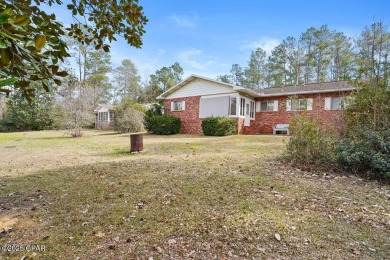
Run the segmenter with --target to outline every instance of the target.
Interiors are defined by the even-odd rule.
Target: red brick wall
[[[343,110],[325,110],[325,97],[333,97],[344,96],[348,93],[342,93],[336,92],[334,93],[316,94],[300,95],[299,98],[313,98],[313,110],[309,111],[286,111],[286,104],[287,96],[271,97],[265,97],[257,98],[256,101],[278,100],[278,111],[262,112],[256,112],[255,120],[251,122],[250,127],[243,127],[243,134],[273,134],[273,127],[277,124],[288,124],[291,118],[300,114],[305,114],[322,120],[324,127],[335,132],[339,132],[344,126],[342,118]]]
[[[237,123],[237,134],[247,134],[244,132],[246,128],[247,128],[249,127],[244,127],[244,118],[238,118]]]
[[[337,133],[344,127],[342,116],[343,110],[325,110],[325,97],[335,97],[347,95],[349,93],[342,93],[336,92],[334,93],[300,95],[299,98],[313,98],[313,109],[310,111],[286,111],[286,104],[287,96],[271,97],[266,97],[256,98],[256,101],[278,100],[278,111],[273,112],[256,112],[255,119],[250,121],[251,125],[248,127],[244,127],[244,118],[237,118],[238,125],[237,126],[238,134],[273,134],[273,127],[277,124],[288,124],[291,118],[300,114],[305,114],[322,120],[324,127]],[[180,133],[193,134],[203,134],[201,124],[202,120],[199,117],[199,112],[200,96],[193,97],[189,97],[169,99],[165,100],[165,109],[166,113],[179,117],[182,121]],[[185,101],[185,111],[171,111],[171,101]]]
[[[201,120],[199,117],[199,112],[200,96],[191,97],[179,98],[169,99],[165,100],[165,113],[173,115],[179,117],[181,120],[181,126],[180,133],[191,134],[199,134],[203,133],[201,126]],[[185,110],[181,111],[171,111],[171,103],[175,101],[185,101]]]

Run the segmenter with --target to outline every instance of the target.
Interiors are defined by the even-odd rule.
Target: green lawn
[[[388,187],[351,176],[321,172],[306,172],[293,169],[278,161],[284,151],[287,137],[279,136],[249,136],[207,137],[195,135],[156,136],[147,134],[144,138],[144,153],[129,154],[129,135],[98,131],[86,131],[83,138],[70,138],[62,132],[50,131],[5,134],[0,134],[0,230],[8,229],[0,234],[0,245],[45,246],[45,251],[0,252],[0,258],[20,259],[25,256],[41,259],[104,259],[162,258],[227,259],[233,258],[310,259],[384,259],[390,255],[390,192]]]

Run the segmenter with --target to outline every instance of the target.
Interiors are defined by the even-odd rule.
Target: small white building
[[[115,110],[114,106],[110,105],[102,104],[104,105],[100,105],[94,110],[95,116],[95,128],[100,129],[112,129],[114,128],[114,124]]]

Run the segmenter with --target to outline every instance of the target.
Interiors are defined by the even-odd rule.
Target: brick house
[[[158,99],[165,99],[165,112],[181,118],[182,122],[180,133],[198,134],[202,133],[201,124],[203,118],[220,116],[225,117],[236,118],[238,125],[238,134],[272,134],[274,127],[278,124],[288,124],[291,117],[297,114],[305,114],[322,119],[324,125],[335,130],[342,126],[341,115],[348,96],[355,88],[346,81],[342,81],[290,86],[251,90],[199,76],[193,75],[161,94]]]
[[[104,104],[105,105],[100,105],[93,111],[95,115],[95,128],[104,130],[113,129],[114,127],[114,123],[115,109],[112,105],[108,105]]]

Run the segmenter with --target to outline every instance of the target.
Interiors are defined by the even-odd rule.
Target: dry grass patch
[[[224,258],[322,258],[347,259],[351,258],[374,259],[386,258],[390,253],[390,220],[389,189],[374,182],[367,182],[358,178],[326,173],[309,173],[292,169],[276,161],[284,147],[283,137],[267,136],[247,136],[211,137],[179,135],[166,137],[146,135],[144,141],[145,153],[129,155],[129,136],[91,131],[85,137],[78,139],[66,139],[53,132],[27,133],[24,139],[17,141],[8,136],[0,141],[0,149],[10,158],[24,157],[21,161],[11,160],[12,170],[0,173],[0,219],[15,220],[11,231],[1,235],[0,244],[34,244],[45,245],[45,252],[36,252],[36,256],[42,259],[79,259],[192,258],[201,259]],[[23,255],[31,256],[32,252],[0,252],[5,258],[20,259]],[[23,160],[25,164],[35,163],[31,171],[22,173],[24,167]],[[43,134],[55,138],[43,140],[45,149],[40,147]],[[3,157],[0,163],[7,165]],[[40,158],[29,159],[39,154]],[[15,145],[12,149],[4,146]]]

